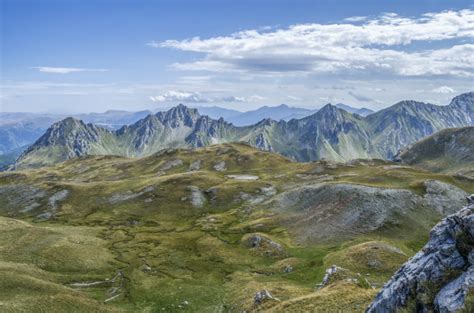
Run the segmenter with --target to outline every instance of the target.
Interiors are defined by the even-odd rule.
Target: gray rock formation
[[[413,309],[419,312],[455,312],[465,309],[469,310],[466,305],[470,306],[472,303],[465,304],[467,296],[474,291],[474,209],[473,196],[468,196],[469,205],[458,212],[444,219],[432,229],[428,243],[419,252],[400,268],[378,294],[373,302],[365,312],[376,313],[394,312],[401,308]]]
[[[193,207],[200,208],[204,206],[206,199],[204,195],[200,189],[196,186],[188,186],[187,188],[190,192],[190,197],[191,203]]]
[[[278,302],[278,299],[274,298],[268,290],[264,289],[256,293],[254,297],[254,305],[256,306],[261,304],[268,300],[277,300]]]

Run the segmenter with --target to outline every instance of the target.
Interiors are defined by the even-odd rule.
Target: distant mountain
[[[350,113],[357,114],[364,117],[370,114],[374,113],[374,111],[370,109],[366,108],[355,108],[348,105],[341,103],[339,103],[335,105],[335,106],[346,111]]]
[[[246,126],[254,124],[262,120],[267,118],[272,119],[277,121],[282,120],[287,121],[291,119],[300,118],[307,116],[315,112],[315,111],[307,109],[302,108],[290,107],[285,104],[280,104],[282,105],[272,107],[268,106],[264,106],[252,111],[248,111],[240,114],[228,117],[227,120],[237,126]]]
[[[29,113],[15,112],[0,112],[0,155],[4,155],[3,160],[9,160],[14,159],[27,147],[38,139],[47,129],[50,125],[67,117],[71,116],[81,120],[87,123],[92,123],[110,129],[117,129],[123,126],[132,124],[139,120],[144,118],[151,113],[149,110],[133,112],[118,110],[110,110],[102,113],[90,113],[70,115]],[[256,110],[245,112],[215,106],[209,107],[198,107],[200,114],[209,116],[213,119],[223,118],[237,126],[246,126],[254,124],[264,119],[269,118],[277,121],[282,120],[288,121],[292,119],[299,119],[315,113],[318,109],[312,110],[301,108],[290,107],[284,104],[276,107],[262,107]],[[339,103],[337,106],[349,112],[358,114],[364,116],[365,112],[359,111],[369,109],[356,109]]]
[[[474,91],[455,97],[448,106],[439,106],[427,103],[412,101],[402,101],[390,107],[367,116],[365,120],[369,127],[373,146],[376,151],[371,151],[371,154],[381,154],[390,159],[402,148],[411,144],[442,129],[465,126],[474,125]]]
[[[22,149],[22,147],[26,147],[38,139],[52,123],[58,120],[60,118],[44,115],[39,115],[19,113],[0,113],[0,155],[9,154]]]
[[[196,107],[201,114],[206,115],[214,119],[224,118],[225,119],[229,121],[230,121],[230,118],[243,114],[243,112],[235,110],[220,107],[216,106],[211,106],[213,107]]]
[[[417,142],[397,155],[396,160],[406,164],[417,166],[432,171],[441,172],[458,172],[462,173],[471,172],[474,178],[474,126],[469,127],[444,129],[436,133]]]
[[[134,123],[152,113],[147,110],[134,112],[118,110],[109,110],[103,113],[88,113],[84,114],[72,115],[74,117],[82,120],[87,123],[92,123],[100,125],[112,129],[116,129],[126,125]]]
[[[43,135],[46,130],[55,122],[59,121],[67,117],[67,115],[42,114],[15,112],[0,112],[0,159],[5,161],[0,162],[0,166],[6,164],[10,161],[15,159],[21,152]],[[96,113],[78,114],[73,116],[87,123],[93,123],[111,129],[116,129],[128,124],[133,123],[143,118],[151,113],[150,111],[128,112],[128,111],[111,110],[103,113]]]
[[[299,161],[307,161],[325,158],[331,160],[342,161],[358,158],[392,158],[401,148],[444,128],[474,125],[474,91],[454,98],[448,106],[440,106],[414,101],[403,101],[393,106],[365,117],[345,111],[329,104],[317,112],[304,118],[287,121],[282,120],[264,119],[253,125],[238,127],[221,118],[217,120],[204,115],[200,115],[198,110],[179,105],[167,111],[149,115],[135,123],[116,130],[110,130],[73,119],[67,119],[55,124],[19,158],[16,167],[25,167],[52,164],[58,161],[90,154],[112,154],[126,156],[146,156],[166,148],[206,146],[212,144],[241,141],[263,150],[276,152]]]

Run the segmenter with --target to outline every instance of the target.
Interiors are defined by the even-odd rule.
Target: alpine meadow
[[[0,96],[0,312],[302,312],[431,313],[474,312],[474,2],[470,0],[437,1],[255,0],[137,0],[0,0],[1,37]]]

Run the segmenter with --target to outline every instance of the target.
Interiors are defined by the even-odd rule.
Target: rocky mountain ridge
[[[448,106],[440,106],[414,101],[403,101],[393,106],[365,117],[351,113],[328,104],[312,115],[299,119],[275,121],[271,119],[265,119],[251,126],[237,127],[221,118],[217,120],[199,114],[198,110],[189,108],[181,104],[167,111],[149,115],[142,120],[114,131],[108,131],[90,124],[76,122],[71,124],[81,126],[76,129],[61,126],[61,124],[70,123],[69,119],[56,123],[17,160],[16,168],[53,164],[76,156],[104,154],[111,154],[132,157],[146,156],[166,148],[206,146],[212,144],[241,141],[263,150],[276,152],[298,161],[308,161],[320,159],[343,161],[359,158],[376,158],[391,159],[399,149],[439,130],[446,128],[472,125],[474,118],[474,91],[454,98]],[[53,133],[52,129],[63,130],[62,137],[75,139],[71,142],[52,141],[47,138]]]

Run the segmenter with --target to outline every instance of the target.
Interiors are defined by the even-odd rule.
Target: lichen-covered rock
[[[276,300],[276,298],[274,298],[268,290],[264,289],[256,293],[254,297],[254,305],[259,305],[268,300]]]
[[[466,296],[474,291],[474,203],[470,202],[468,206],[456,213],[447,217],[434,227],[431,232],[429,242],[412,258],[399,269],[392,278],[383,288],[376,297],[372,304],[368,307],[367,312],[394,312],[403,307],[414,306],[418,312],[455,312],[460,310],[464,307]]]
[[[199,208],[203,207],[206,201],[206,199],[202,191],[196,186],[188,186],[187,188],[190,192],[190,197],[192,206],[198,208]]]
[[[226,166],[226,162],[224,161],[220,161],[216,163],[215,163],[213,167],[216,171],[220,171],[221,172],[226,170],[227,169]]]
[[[274,257],[276,256],[280,256],[284,255],[284,250],[282,245],[260,234],[250,234],[243,237],[242,239],[244,246],[248,247],[266,256]]]

